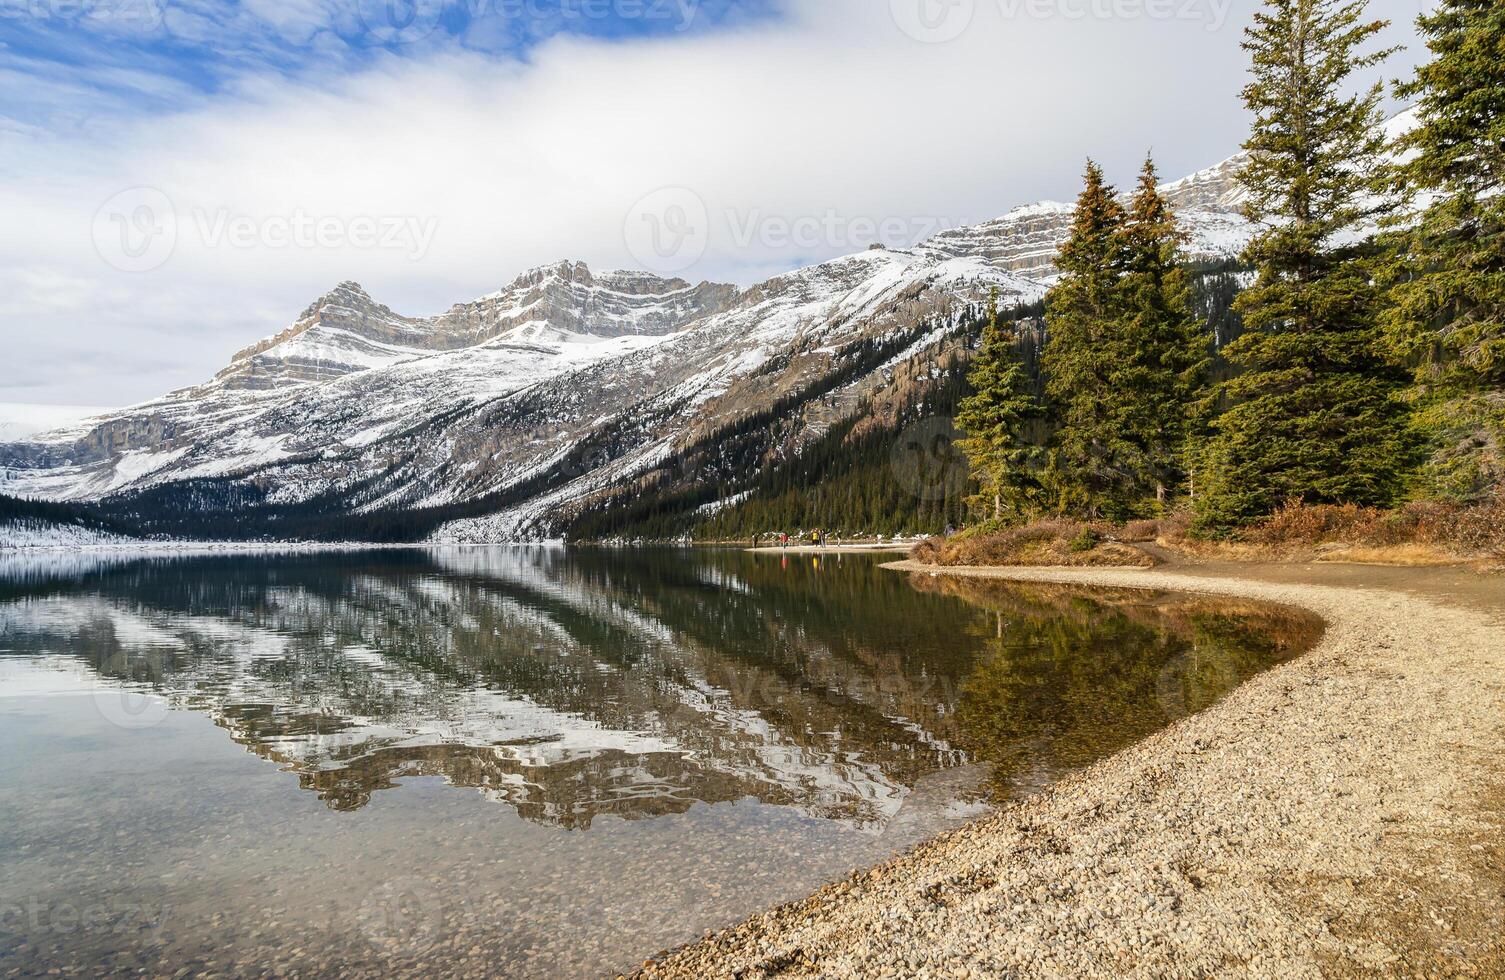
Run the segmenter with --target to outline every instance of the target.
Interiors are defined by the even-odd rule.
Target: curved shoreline
[[[1426,570],[1405,570],[1408,589],[1323,584],[1246,569],[1165,570],[940,568],[899,561],[884,567],[906,572],[1192,592],[1282,603],[1314,611],[1329,624],[1325,637],[1307,654],[1249,680],[1220,703],[1054,785],[1039,796],[928,842],[909,853],[643,965],[650,977],[1127,976],[1505,975],[1505,772],[1496,756],[1505,734],[1505,594],[1505,582],[1460,604],[1455,589],[1428,586]],[[1322,579],[1353,578],[1321,570]]]

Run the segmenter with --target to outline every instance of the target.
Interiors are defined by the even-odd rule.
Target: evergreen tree
[[[1049,489],[1056,511],[1093,516],[1119,516],[1132,509],[1133,474],[1123,464],[1131,449],[1117,420],[1103,410],[1112,399],[1115,343],[1121,308],[1120,281],[1126,267],[1123,209],[1100,167],[1089,159],[1068,240],[1061,248],[1056,264],[1063,276],[1047,298],[1047,345],[1041,360],[1052,408],[1058,427],[1049,467]]]
[[[1002,329],[995,290],[990,297],[987,318],[979,350],[967,379],[974,392],[959,404],[955,421],[966,437],[957,443],[966,455],[980,490],[976,501],[997,520],[1027,518],[1039,511],[1043,496],[1038,477],[1041,461],[1041,448],[1029,439],[1029,428],[1038,422],[1040,411],[1030,386],[1030,381],[1016,353],[1013,333]]]
[[[1417,101],[1418,126],[1400,138],[1398,148],[1411,154],[1399,171],[1406,188],[1432,199],[1418,223],[1398,235],[1401,261],[1386,323],[1396,348],[1417,370],[1418,393],[1434,454],[1426,471],[1430,491],[1467,499],[1488,491],[1505,479],[1505,257],[1505,79],[1505,6],[1496,0],[1441,0],[1434,14],[1420,18],[1419,27],[1434,57],[1397,94]]]
[[[1210,336],[1192,311],[1190,278],[1184,266],[1181,245],[1184,238],[1164,197],[1160,195],[1154,161],[1147,158],[1123,228],[1125,272],[1121,285],[1125,315],[1116,346],[1119,350],[1111,403],[1133,449],[1127,460],[1141,499],[1153,498],[1162,511],[1170,494],[1181,487],[1188,471],[1187,446],[1191,408],[1198,396],[1210,357]]]
[[[1379,64],[1390,52],[1363,51],[1385,23],[1365,20],[1363,0],[1270,0],[1249,29],[1243,46],[1252,56],[1252,79],[1243,96],[1255,119],[1241,180],[1249,195],[1245,213],[1253,221],[1274,223],[1251,243],[1246,256],[1259,277],[1235,304],[1247,332],[1226,349],[1226,357],[1244,372],[1226,384],[1224,394],[1233,406],[1218,419],[1206,454],[1207,492],[1198,496],[1198,526],[1207,531],[1253,521],[1292,497],[1315,503],[1389,504],[1398,493],[1407,452],[1396,387],[1379,355],[1378,296],[1364,248],[1343,241],[1384,212],[1380,86],[1356,96],[1344,93],[1353,72]]]

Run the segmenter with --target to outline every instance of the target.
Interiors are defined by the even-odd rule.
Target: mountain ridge
[[[940,345],[996,289],[1005,305],[1039,302],[1055,278],[1053,258],[1070,225],[1071,205],[1039,201],[978,225],[944,231],[908,249],[877,247],[782,274],[746,288],[624,271],[593,272],[584,262],[561,260],[525,270],[502,288],[428,318],[399,315],[352,281],[342,282],[309,305],[291,325],[243,349],[209,382],[0,450],[0,492],[60,500],[141,502],[173,499],[174,487],[189,488],[207,511],[372,513],[474,510],[428,531],[449,538],[509,540],[555,536],[583,506],[665,478],[665,462],[754,418],[771,417],[769,432],[740,451],[766,455],[793,452],[889,383],[894,367]],[[1253,229],[1235,210],[1237,157],[1165,185],[1187,233],[1192,257],[1220,261],[1237,254]]]

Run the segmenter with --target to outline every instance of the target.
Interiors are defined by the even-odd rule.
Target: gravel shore
[[[1258,570],[944,569],[902,562],[898,571],[1198,592],[1277,602],[1311,609],[1328,621],[1327,635],[1309,654],[1249,681],[1226,699],[1025,802],[920,846],[909,854],[645,964],[639,975],[653,977],[1374,976],[1505,976],[1505,768],[1498,757],[1505,733],[1505,579],[1490,578],[1456,589],[1441,575],[1429,586],[1429,570],[1399,571],[1380,587],[1339,571],[1259,576]]]

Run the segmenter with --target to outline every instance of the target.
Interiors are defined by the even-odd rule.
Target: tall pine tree
[[[1118,342],[1119,362],[1113,373],[1115,406],[1134,450],[1128,461],[1141,499],[1153,499],[1162,512],[1171,494],[1181,491],[1188,471],[1187,448],[1190,407],[1199,394],[1210,357],[1210,335],[1191,309],[1191,283],[1183,264],[1181,248],[1184,238],[1164,197],[1160,194],[1154,161],[1147,158],[1123,228],[1125,272],[1121,284],[1124,315]]]
[[[1058,423],[1049,470],[1051,506],[1059,512],[1095,517],[1127,516],[1133,509],[1135,475],[1129,462],[1132,447],[1118,420],[1103,410],[1113,398],[1116,341],[1121,311],[1120,283],[1127,261],[1123,231],[1126,214],[1099,166],[1089,159],[1069,236],[1055,262],[1062,276],[1047,298],[1046,318],[1048,341],[1041,360],[1052,410]]]
[[[968,459],[980,489],[977,503],[996,520],[1024,520],[1038,513],[1043,502],[1039,476],[1043,460],[1041,447],[1031,440],[1032,429],[1039,424],[1040,408],[1030,387],[1030,380],[1015,350],[1015,337],[1001,325],[996,289],[991,293],[981,344],[968,377],[974,393],[960,403],[955,421],[966,437],[957,443]]]
[[[1253,521],[1293,497],[1313,503],[1389,504],[1399,492],[1408,453],[1395,381],[1387,372],[1379,350],[1377,289],[1362,246],[1345,244],[1346,238],[1380,216],[1384,176],[1379,85],[1355,97],[1346,91],[1353,73],[1379,64],[1390,52],[1364,52],[1385,22],[1366,20],[1363,0],[1270,0],[1247,32],[1244,46],[1252,58],[1252,78],[1243,95],[1255,119],[1241,180],[1248,193],[1246,216],[1273,226],[1252,242],[1245,256],[1258,272],[1257,282],[1236,301],[1248,332],[1226,349],[1226,357],[1244,372],[1224,387],[1231,406],[1217,421],[1206,453],[1207,485],[1197,502],[1199,528],[1209,532]]]
[[[1411,154],[1399,173],[1408,189],[1424,194],[1432,201],[1418,222],[1398,235],[1402,259],[1387,321],[1393,343],[1416,370],[1421,419],[1432,446],[1424,490],[1468,500],[1492,491],[1505,481],[1505,149],[1505,5],[1496,0],[1440,0],[1435,12],[1418,20],[1433,56],[1399,92],[1401,98],[1417,100],[1418,126],[1400,138],[1398,148]]]
[[[1187,409],[1207,360],[1207,337],[1191,311],[1189,279],[1181,264],[1181,236],[1166,200],[1161,196],[1153,163],[1147,160],[1136,192],[1125,211],[1095,164],[1090,163],[1071,234],[1058,262],[1064,276],[1047,300],[1048,341],[1043,362],[1052,403],[1060,415],[1049,479],[1059,510],[1094,517],[1129,518],[1161,511],[1183,483]]]

